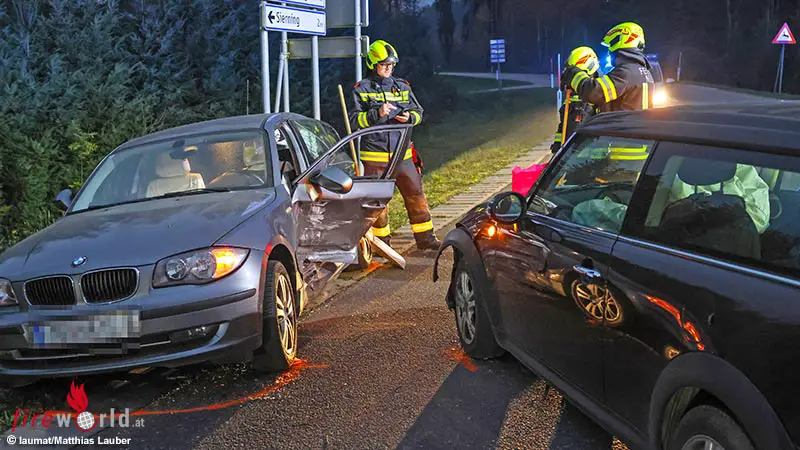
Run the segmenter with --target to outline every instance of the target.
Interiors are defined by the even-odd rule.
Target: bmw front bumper
[[[188,285],[153,289],[151,283],[154,265],[138,267],[140,275],[136,295],[126,300],[105,304],[87,304],[80,301],[78,305],[51,307],[31,306],[22,298],[20,307],[0,313],[0,376],[29,378],[62,377],[126,370],[142,367],[173,367],[208,361],[245,361],[261,343],[263,320],[261,300],[262,293],[263,255],[253,250],[241,268],[227,277],[205,285]],[[137,330],[128,337],[93,344],[77,343],[45,344],[35,336],[33,325],[63,320],[81,320],[122,311],[138,316]],[[24,292],[20,282],[14,291]]]

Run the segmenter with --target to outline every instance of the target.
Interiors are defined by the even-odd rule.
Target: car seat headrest
[[[689,185],[698,186],[708,186],[723,183],[734,178],[737,168],[737,164],[728,162],[707,160],[708,159],[693,158],[684,161],[678,171],[678,175],[681,180]]]

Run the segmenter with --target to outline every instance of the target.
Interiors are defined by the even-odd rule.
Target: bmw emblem
[[[82,256],[77,258],[72,261],[72,265],[73,267],[77,267],[83,265],[87,260],[88,259],[84,256]]]

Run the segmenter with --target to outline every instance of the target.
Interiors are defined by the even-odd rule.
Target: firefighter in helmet
[[[353,97],[354,104],[349,116],[354,129],[363,129],[374,125],[405,124],[419,125],[423,118],[423,109],[417,100],[408,81],[393,76],[393,71],[399,60],[398,54],[392,45],[385,41],[379,40],[370,45],[366,58],[369,75],[354,86]],[[421,176],[414,161],[413,143],[408,149],[398,149],[406,153],[395,173],[396,184],[404,200],[417,247],[422,250],[438,249],[440,244],[434,233],[433,225],[426,198],[423,191]],[[364,164],[366,175],[382,174],[392,157],[389,153],[391,133],[385,133],[364,135],[361,140],[361,159]],[[391,231],[388,221],[388,211],[385,209],[373,225],[373,234],[389,244]]]
[[[651,66],[644,55],[645,41],[644,32],[641,26],[632,22],[625,22],[612,28],[603,38],[602,45],[608,48],[613,68],[605,75],[595,79],[575,65],[568,65],[562,75],[562,85],[568,85],[584,100],[598,106],[601,112],[612,111],[650,109],[653,104],[654,79],[649,70]]]
[[[572,92],[569,102],[569,109],[567,117],[567,123],[566,136],[562,136],[563,131],[565,107],[567,103],[566,97],[559,111],[560,121],[551,148],[551,152],[555,154],[561,147],[566,139],[573,134],[576,128],[586,120],[597,113],[597,107],[589,102],[583,100],[576,92]],[[596,79],[600,74],[599,70],[600,64],[599,60],[594,50],[587,46],[583,46],[575,49],[571,52],[567,60],[567,65],[576,67],[581,70],[589,76]],[[564,91],[566,91],[566,85],[562,85]]]

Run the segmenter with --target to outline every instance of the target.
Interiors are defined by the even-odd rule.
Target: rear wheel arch
[[[705,404],[725,410],[747,433],[758,448],[781,449],[792,449],[791,440],[773,409],[754,384],[738,369],[720,357],[705,353],[696,352],[685,354],[674,359],[662,372],[657,381],[651,397],[649,420],[649,436],[651,447],[655,449],[663,449],[683,416],[694,407]]]

